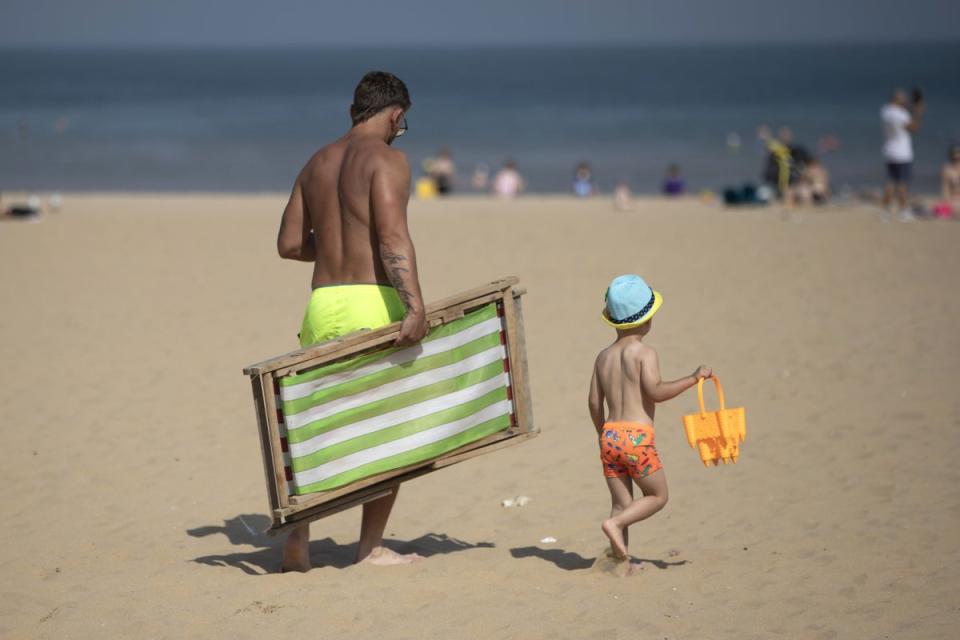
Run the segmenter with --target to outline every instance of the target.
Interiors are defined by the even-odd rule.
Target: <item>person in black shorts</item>
[[[882,107],[880,115],[883,127],[884,137],[883,153],[886,166],[887,179],[883,197],[884,208],[890,211],[895,195],[900,211],[900,219],[905,221],[913,219],[913,213],[908,209],[909,187],[912,171],[913,154],[912,135],[919,130],[924,108],[923,97],[919,90],[915,90],[912,101],[904,90],[898,88],[894,93],[890,102]]]

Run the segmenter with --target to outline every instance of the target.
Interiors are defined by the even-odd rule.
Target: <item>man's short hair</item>
[[[365,74],[355,89],[353,103],[351,107],[351,116],[353,125],[360,124],[385,109],[392,106],[399,106],[406,110],[410,109],[411,103],[407,88],[403,81],[391,73],[379,71],[372,71]]]

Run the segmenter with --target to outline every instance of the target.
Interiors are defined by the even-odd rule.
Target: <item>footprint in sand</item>
[[[640,565],[632,563],[626,560],[617,560],[609,554],[609,550],[605,549],[596,559],[591,567],[591,572],[619,577],[626,577],[635,575],[642,570]]]

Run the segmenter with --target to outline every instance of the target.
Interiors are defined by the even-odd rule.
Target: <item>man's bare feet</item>
[[[417,553],[404,554],[400,554],[382,546],[377,546],[369,554],[362,558],[358,558],[357,563],[363,562],[381,566],[401,565],[414,563],[424,558]]]
[[[629,559],[624,541],[622,529],[611,518],[604,521],[601,528],[604,533],[610,540],[614,558],[621,561]]]
[[[308,572],[312,567],[309,555],[309,529],[305,526],[293,529],[285,542],[282,552],[282,559],[281,572]]]

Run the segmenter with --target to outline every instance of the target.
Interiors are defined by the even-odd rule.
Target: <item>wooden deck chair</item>
[[[520,296],[516,278],[506,278],[428,306],[429,334],[419,345],[403,348],[392,347],[400,323],[371,331],[361,331],[244,368],[252,383],[274,532],[316,519],[388,494],[398,482],[535,436],[529,395]]]

